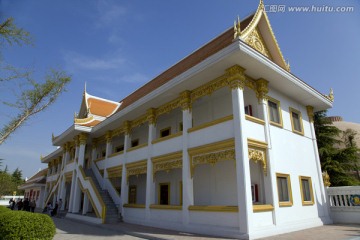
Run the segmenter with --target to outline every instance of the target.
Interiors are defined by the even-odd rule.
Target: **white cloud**
[[[127,11],[125,7],[116,4],[116,2],[110,1],[104,1],[102,0],[97,2],[97,8],[99,16],[98,20],[96,23],[96,27],[101,27],[110,25],[114,24],[115,21],[119,21],[120,19],[126,15]]]
[[[121,77],[120,80],[122,82],[134,83],[138,83],[147,82],[149,80],[147,76],[141,73],[134,73],[132,74],[126,75]]]
[[[125,64],[126,60],[123,58],[119,56],[101,57],[101,58],[82,55],[78,53],[74,52],[68,52],[64,54],[64,59],[68,69],[70,69],[74,71],[81,70],[110,70],[117,69],[121,67]]]

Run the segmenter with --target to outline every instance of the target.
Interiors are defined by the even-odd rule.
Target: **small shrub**
[[[11,239],[15,240],[19,239],[53,239],[55,234],[56,230],[55,226],[52,220],[48,215],[37,213],[32,213],[24,211],[7,211],[0,214],[0,239]]]

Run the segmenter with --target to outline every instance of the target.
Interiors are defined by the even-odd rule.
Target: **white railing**
[[[347,186],[343,187],[331,187],[327,188],[327,192],[332,220],[336,223],[360,223],[360,186]]]

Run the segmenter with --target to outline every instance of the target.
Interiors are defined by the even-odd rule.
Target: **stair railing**
[[[105,204],[98,191],[92,179],[92,178],[86,176],[82,166],[78,166],[79,172],[82,174],[78,174],[80,182],[80,186],[84,192],[88,195],[90,202],[91,202],[97,216],[98,217],[102,219],[102,223],[105,223],[106,213],[106,208]]]

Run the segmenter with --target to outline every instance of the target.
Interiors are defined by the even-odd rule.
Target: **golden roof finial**
[[[291,69],[291,68],[289,60],[287,60],[286,65],[286,69],[289,73]]]
[[[234,21],[234,39],[239,38],[241,35],[241,25],[239,15],[237,18],[237,21]]]
[[[330,92],[328,96],[328,99],[333,102],[334,100],[334,95],[333,90],[334,89],[330,88]]]
[[[54,141],[55,137],[53,132],[52,135],[52,141]]]
[[[42,153],[40,156],[40,160],[44,159],[43,158]]]
[[[85,95],[86,91],[86,82],[85,80],[84,86],[84,90],[83,95]]]

